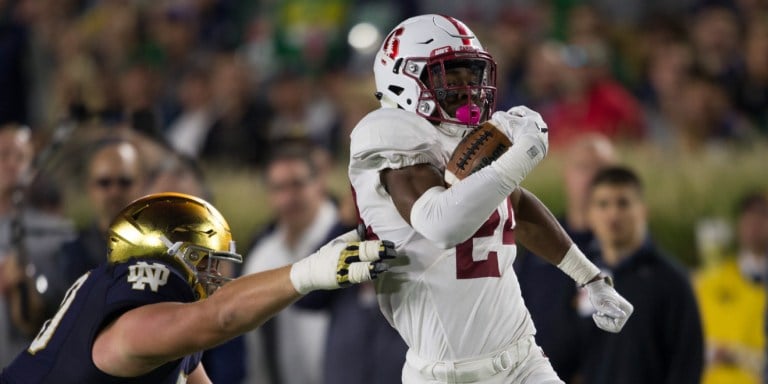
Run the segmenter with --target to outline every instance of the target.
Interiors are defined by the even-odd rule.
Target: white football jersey
[[[351,153],[349,173],[360,215],[369,232],[395,243],[399,253],[407,256],[405,265],[393,267],[377,281],[377,293],[382,312],[418,356],[435,361],[454,360],[479,356],[500,350],[536,331],[522,299],[518,282],[512,267],[516,252],[514,241],[514,218],[510,200],[506,199],[478,230],[473,237],[451,249],[441,249],[413,229],[400,215],[380,181],[379,171],[389,168],[396,169],[423,163],[431,164],[443,171],[452,151],[461,139],[460,134],[450,134],[413,113],[398,109],[384,108],[372,112],[360,121],[351,134]]]

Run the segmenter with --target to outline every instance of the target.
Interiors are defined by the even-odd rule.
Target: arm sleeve
[[[410,220],[413,228],[422,235],[444,249],[450,248],[464,241],[473,235],[492,213],[510,194],[514,189],[502,182],[496,170],[492,167],[486,167],[447,189],[442,187],[433,187],[422,194],[412,207]]]

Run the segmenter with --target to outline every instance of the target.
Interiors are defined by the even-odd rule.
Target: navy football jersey
[[[43,383],[79,384],[88,383],[184,383],[185,379],[199,364],[201,352],[166,364],[142,376],[133,378],[123,378],[111,376],[99,370],[92,360],[92,346],[96,336],[101,329],[122,314],[130,310],[144,305],[161,302],[194,302],[193,291],[184,278],[167,265],[157,260],[143,259],[115,265],[104,264],[83,275],[69,288],[55,316],[46,322],[28,348],[17,356],[15,360],[0,373],[0,384]]]

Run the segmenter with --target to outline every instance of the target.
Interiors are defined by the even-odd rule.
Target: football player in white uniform
[[[361,218],[369,238],[379,237],[394,241],[399,252],[408,255],[409,264],[396,267],[376,284],[381,311],[410,347],[402,376],[404,383],[562,383],[534,340],[535,329],[521,297],[519,285],[512,267],[518,242],[557,266],[586,288],[597,311],[594,317],[597,326],[609,332],[620,332],[633,308],[570,240],[546,207],[536,197],[518,185],[548,152],[547,127],[539,114],[523,106],[494,113],[496,64],[467,26],[454,18],[437,15],[424,15],[405,20],[387,36],[375,58],[374,68],[377,93],[383,107],[363,117],[352,133],[349,174]],[[460,181],[443,179],[446,163],[462,136],[488,119],[508,136],[514,145],[494,162]]]

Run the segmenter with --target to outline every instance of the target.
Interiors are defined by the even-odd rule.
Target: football
[[[450,159],[446,166],[444,179],[449,185],[461,180],[488,165],[503,154],[512,144],[505,134],[499,130],[491,122],[485,122],[465,136],[459,143],[452,154]]]

